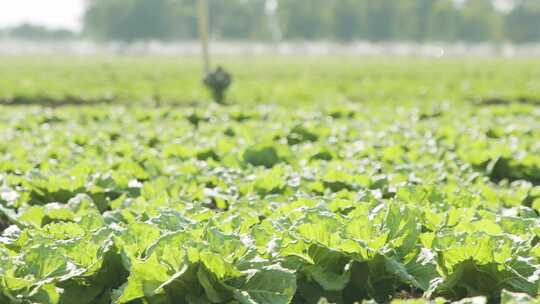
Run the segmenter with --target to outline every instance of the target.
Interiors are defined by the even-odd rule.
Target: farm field
[[[322,303],[540,303],[540,59],[275,58],[218,58],[236,77],[226,105],[213,105],[200,82],[200,66],[196,58],[40,58],[5,57],[0,60],[0,303],[79,304]]]
[[[411,104],[415,106],[446,101],[457,102],[486,98],[531,98],[540,99],[540,68],[540,59],[505,59],[462,58],[438,59],[413,58],[295,57],[248,57],[224,57],[213,59],[217,63],[223,64],[236,78],[228,98],[235,104],[276,104],[294,106],[299,104],[303,106],[352,102],[373,103],[393,106]],[[198,57],[43,57],[0,57],[0,102],[20,104],[30,103],[95,102],[106,102],[113,100],[131,105],[135,102],[147,102],[157,97],[169,103],[180,105],[193,104],[209,98],[201,83],[201,65]]]

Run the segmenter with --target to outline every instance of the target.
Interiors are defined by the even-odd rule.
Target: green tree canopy
[[[311,0],[307,1],[289,0],[279,0],[278,14],[279,24],[284,38],[306,40],[316,39],[342,41],[364,40],[377,41],[463,41],[472,42],[495,41],[510,41],[517,42],[540,41],[540,2],[536,0],[516,0],[516,7],[510,12],[496,11],[492,0],[467,0],[459,4],[453,0],[376,0]],[[85,32],[88,36],[100,40],[117,40],[130,42],[140,40],[170,40],[195,39],[197,35],[197,11],[196,0],[88,0],[89,5],[84,19]],[[268,18],[265,14],[266,0],[209,0],[211,25],[211,35],[214,39],[243,40],[266,40],[271,38]]]
[[[510,13],[506,19],[505,30],[506,37],[511,41],[520,43],[532,41],[540,41],[540,1],[534,0],[522,0],[517,5],[515,9]]]

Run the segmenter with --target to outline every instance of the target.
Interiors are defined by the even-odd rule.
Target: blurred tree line
[[[68,40],[76,38],[76,34],[68,30],[60,29],[50,29],[42,26],[24,23],[20,25],[0,30],[0,37],[8,37],[26,40],[56,41],[64,40]]]
[[[287,40],[304,40],[319,39],[341,41],[365,40],[374,41],[443,41],[452,42],[459,41],[474,42],[491,41],[500,42],[505,41],[520,42],[540,41],[540,0],[514,0],[513,10],[507,11],[496,10],[492,0],[293,0],[278,0],[279,5],[276,14],[283,38]],[[197,19],[196,0],[88,0],[88,8],[84,18],[85,35],[100,40],[118,40],[130,42],[138,40],[170,40],[193,39],[197,38]],[[209,0],[211,20],[211,35],[217,39],[260,40],[269,40],[272,36],[266,0]]]

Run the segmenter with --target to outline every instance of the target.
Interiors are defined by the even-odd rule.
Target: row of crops
[[[285,106],[149,108],[114,106],[47,109],[36,107],[0,107],[0,263],[0,303],[101,304],[259,303],[264,304],[386,302],[395,301],[485,303],[531,303],[540,293],[540,106],[512,103],[421,108],[364,107],[359,104],[347,104],[315,110],[293,110]]]

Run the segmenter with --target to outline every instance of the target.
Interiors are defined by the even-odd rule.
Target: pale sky
[[[80,30],[81,26],[81,20],[84,9],[84,0],[0,0],[0,27],[11,26],[27,22],[29,23],[42,25],[54,28],[68,28],[74,30]]]

